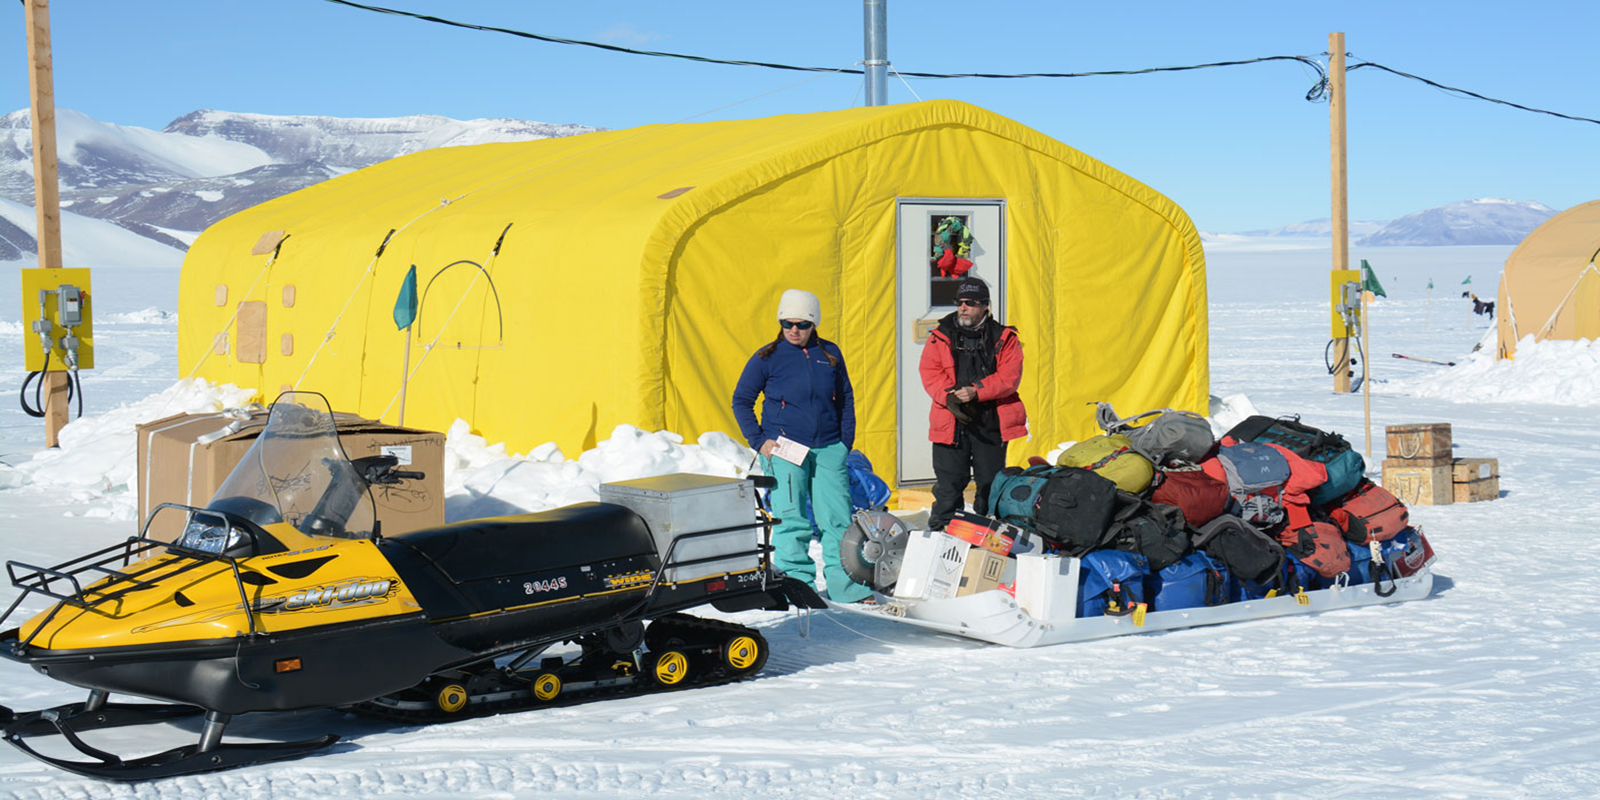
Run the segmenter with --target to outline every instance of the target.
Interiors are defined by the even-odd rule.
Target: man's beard
[[[963,328],[972,329],[981,326],[987,317],[987,313],[969,320],[962,318],[958,313],[957,318],[958,325]]]

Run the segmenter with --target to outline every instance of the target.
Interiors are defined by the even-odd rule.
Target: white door
[[[940,228],[952,217],[971,234],[970,251],[966,258],[974,264],[966,274],[979,276],[990,285],[993,315],[1004,321],[1005,277],[1005,207],[1003,199],[901,199],[898,204],[897,290],[898,422],[898,479],[901,486],[934,480],[928,420],[932,401],[922,385],[918,367],[923,346],[939,319],[955,310],[955,294],[960,278],[947,277],[938,265],[944,247],[936,245]]]

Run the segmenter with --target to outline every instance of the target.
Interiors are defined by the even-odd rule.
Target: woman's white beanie
[[[820,302],[816,295],[807,291],[796,289],[787,289],[781,296],[777,311],[777,320],[796,319],[807,320],[820,327],[821,315]]]

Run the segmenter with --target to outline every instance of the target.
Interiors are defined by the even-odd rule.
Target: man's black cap
[[[986,304],[990,304],[990,291],[988,285],[980,278],[973,276],[969,276],[962,279],[957,290],[957,299],[973,299]]]

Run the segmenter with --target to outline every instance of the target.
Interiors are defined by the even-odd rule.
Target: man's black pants
[[[946,524],[964,505],[964,492],[970,480],[977,484],[973,510],[980,515],[987,515],[989,510],[989,490],[997,473],[1004,467],[1007,449],[1004,442],[989,444],[977,441],[965,431],[958,429],[955,445],[932,444],[932,464],[935,472],[934,501],[930,511],[929,528],[935,530],[943,530]]]

